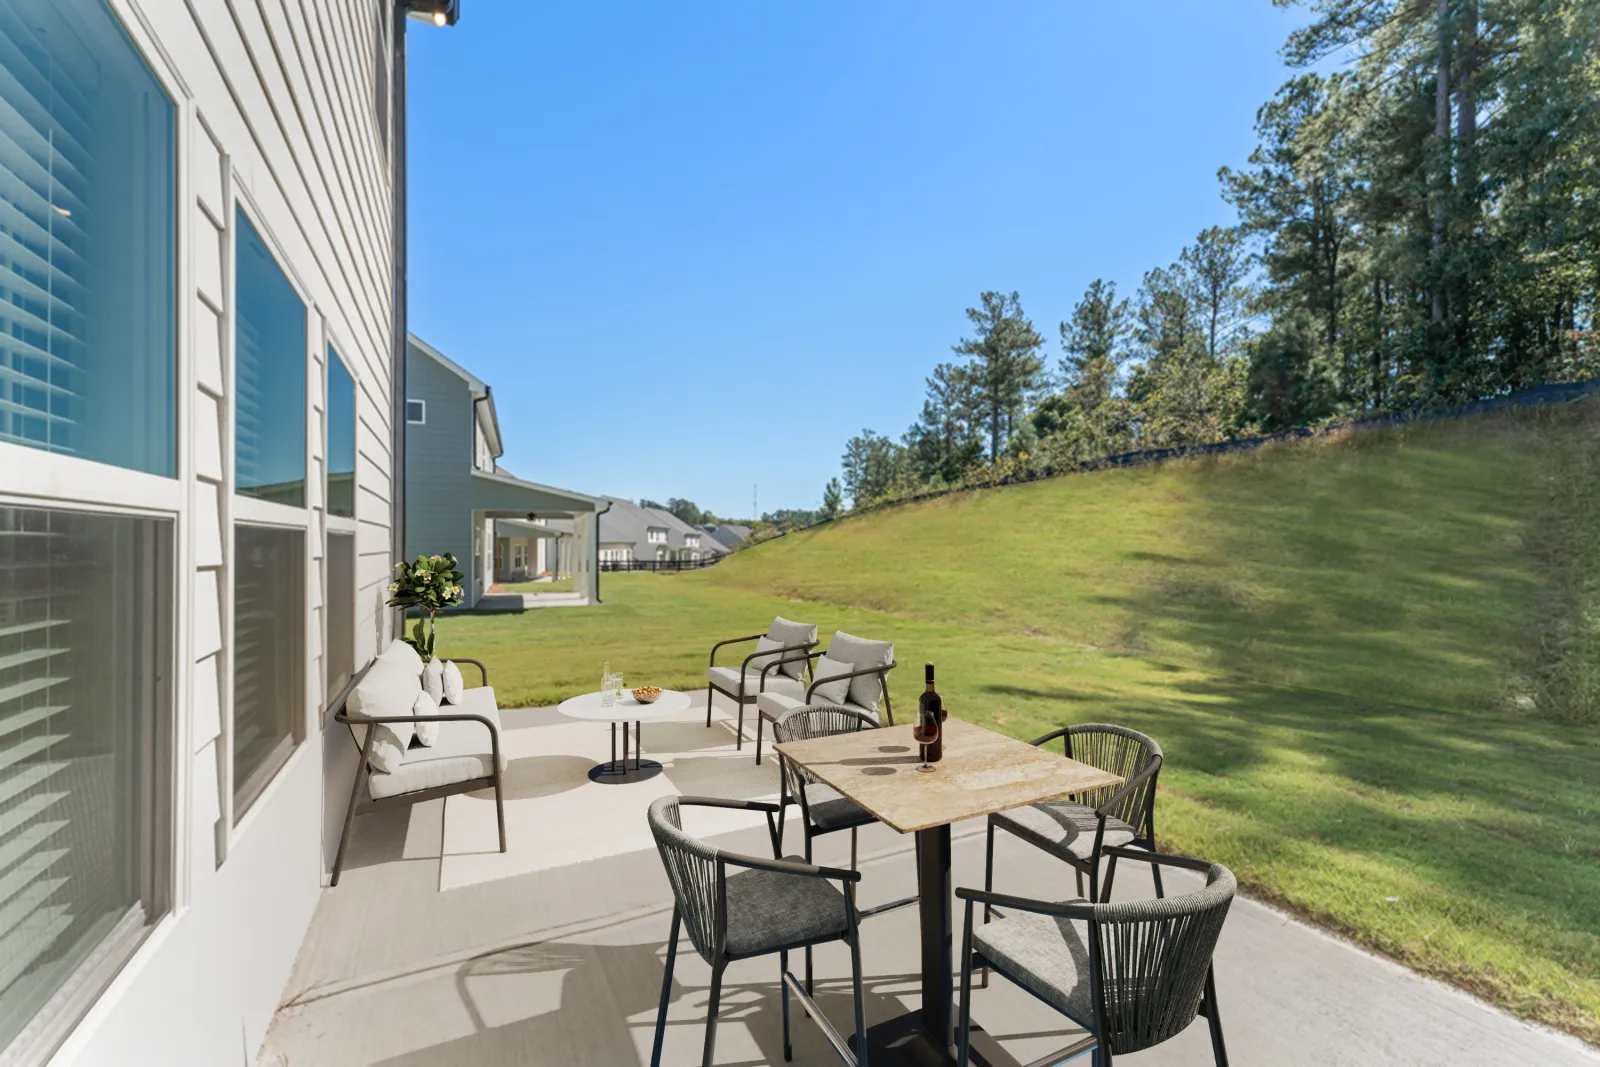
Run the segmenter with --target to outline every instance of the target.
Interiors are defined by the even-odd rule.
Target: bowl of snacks
[[[644,686],[632,689],[632,695],[638,703],[647,704],[655,702],[663,692],[661,688],[653,686]]]

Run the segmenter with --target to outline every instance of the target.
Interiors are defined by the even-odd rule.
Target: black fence
[[[715,565],[723,556],[719,555],[695,559],[638,560],[634,559],[620,560],[600,559],[598,563],[600,572],[630,572],[634,571],[657,572],[671,572],[702,569]]]

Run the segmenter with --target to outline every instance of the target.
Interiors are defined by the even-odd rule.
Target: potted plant
[[[415,649],[425,662],[433,658],[435,637],[434,621],[438,611],[462,603],[464,575],[455,569],[457,561],[451,553],[419,557],[414,563],[402,561],[396,564],[397,579],[389,588],[392,595],[387,605],[419,609],[419,616],[410,637],[402,638]]]

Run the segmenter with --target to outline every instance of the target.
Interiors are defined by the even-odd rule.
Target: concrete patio
[[[659,859],[644,829],[647,800],[666,791],[752,797],[777,793],[777,767],[770,759],[756,770],[750,748],[735,754],[724,708],[712,729],[690,722],[645,728],[645,751],[667,766],[654,780],[618,786],[595,786],[582,774],[605,746],[604,727],[566,721],[549,708],[502,712],[511,766],[507,776],[508,856],[494,852],[493,806],[472,794],[359,818],[343,883],[324,892],[262,1054],[262,1063],[290,1067],[507,1067],[534,1064],[630,1065],[648,1063],[672,903]],[[1231,1059],[1235,1065],[1403,1065],[1595,1067],[1600,1054],[1575,1039],[1524,1024],[1447,986],[1426,980],[1252,900],[1240,898],[1230,913],[1216,961],[1219,1000]],[[776,957],[735,963],[727,973],[716,1062],[743,1065],[782,1063]],[[915,1006],[918,935],[915,908],[870,918],[862,927],[869,1025]],[[1020,1064],[1069,1043],[1075,1030],[1066,1020],[1002,979],[975,995],[974,1015]],[[698,1064],[710,970],[686,944],[679,955],[663,1062]],[[911,840],[874,825],[861,834],[863,906],[915,891]],[[1059,899],[1074,895],[1070,875],[1057,861],[1001,835],[996,889]],[[818,1002],[842,1032],[851,1030],[846,951],[834,944],[817,950]],[[1116,1061],[1133,1065],[1209,1064],[1210,1051],[1203,1020],[1174,1042]],[[984,829],[977,821],[954,827],[954,882],[981,885]],[[766,854],[765,830],[722,822],[685,825],[737,851]],[[814,1026],[795,1013],[794,1063],[838,1063]],[[1118,899],[1151,892],[1147,877],[1128,869],[1117,876]],[[847,863],[848,835],[819,842],[818,862]],[[799,850],[799,834],[791,825],[785,849]]]

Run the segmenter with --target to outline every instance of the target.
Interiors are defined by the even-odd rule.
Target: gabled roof
[[[491,387],[412,332],[407,334],[409,348],[433,360],[445,369],[461,378],[467,385],[488,437],[492,454],[497,457],[504,452],[498,419]]]
[[[660,509],[640,507],[632,501],[623,498],[605,497],[612,507],[600,517],[600,543],[605,544],[634,544],[636,559],[653,554],[655,549],[664,546],[648,542],[648,529],[653,527],[667,530],[667,540],[664,547],[676,550],[687,548],[684,538],[686,534],[701,534],[699,530],[686,524],[670,513]],[[711,538],[702,534],[700,538],[699,550],[717,550],[721,546],[713,546]]]

